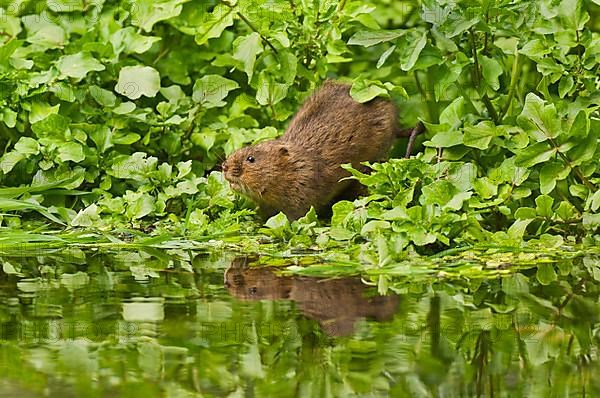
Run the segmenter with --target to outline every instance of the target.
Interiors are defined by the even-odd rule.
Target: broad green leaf
[[[484,56],[478,57],[481,65],[483,78],[493,90],[498,90],[500,87],[499,77],[502,75],[503,71],[501,64],[496,60],[492,58]]]
[[[399,47],[400,57],[400,68],[405,71],[411,70],[417,61],[420,54],[427,42],[427,37],[426,32],[414,32],[415,36],[411,34],[412,37],[406,37],[403,46]]]
[[[143,35],[135,31],[135,28],[131,27],[126,27],[115,32],[112,36],[110,40],[116,54],[120,54],[122,52],[126,54],[131,54],[133,53],[142,54],[146,52],[151,48],[153,44],[161,40],[161,37]]]
[[[568,94],[569,94],[571,90],[574,86],[574,82],[573,77],[569,75],[570,76],[563,76],[560,80],[558,89],[559,95],[562,99],[563,98]]]
[[[17,151],[12,151],[4,154],[0,159],[0,168],[4,174],[8,174],[18,163],[26,158],[25,155]]]
[[[92,97],[99,104],[103,106],[109,107],[113,107],[116,103],[117,98],[111,91],[107,90],[95,85],[89,86],[89,92]]]
[[[543,194],[547,194],[551,192],[555,188],[557,180],[563,180],[570,174],[571,170],[564,162],[560,161],[552,161],[554,162],[549,162],[543,165],[539,175],[540,185],[540,192]]]
[[[557,275],[552,264],[543,263],[538,265],[536,276],[538,281],[543,285],[548,285],[553,282],[557,280]]]
[[[525,149],[518,153],[515,160],[515,164],[522,167],[529,168],[537,164],[542,163],[547,161],[555,155],[556,149],[552,147],[546,142],[539,142],[529,146]]]
[[[150,32],[155,24],[160,21],[166,20],[177,16],[181,13],[182,5],[190,0],[162,0],[158,1],[154,0],[131,0],[131,21],[134,26],[138,26],[146,32]]]
[[[40,146],[38,142],[34,139],[30,137],[21,137],[14,147],[15,151],[16,151],[24,155],[37,155],[40,150]]]
[[[596,150],[598,147],[598,137],[600,137],[600,131],[590,129],[588,135],[582,138],[576,136],[570,140],[575,144],[572,148],[567,151],[567,156],[572,165],[578,165],[591,160],[596,156]]]
[[[441,112],[440,117],[440,123],[442,124],[446,123],[454,128],[459,127],[462,123],[463,119],[464,97],[458,97],[453,101]]]
[[[544,56],[551,52],[551,49],[539,39],[532,39],[534,40],[527,41],[519,51],[519,53],[523,54],[531,58],[535,59],[539,59]]]
[[[193,89],[192,99],[196,102],[200,103],[203,107],[208,108],[221,107],[227,104],[223,101],[232,90],[239,88],[238,83],[232,80],[227,79],[217,75],[206,75],[195,82]]]
[[[529,288],[530,284],[528,278],[524,275],[520,273],[517,273],[502,279],[502,291],[509,296],[516,296],[516,295],[529,293]]]
[[[600,207],[600,190],[598,190],[592,194],[589,199],[589,207],[592,211],[596,212]]]
[[[552,206],[554,201],[553,198],[547,195],[539,195],[535,200],[536,206],[536,210],[537,214],[548,219],[552,218],[553,214]]]
[[[60,26],[52,22],[47,18],[42,18],[38,15],[33,14],[22,17],[21,19],[27,31],[27,36],[25,40],[28,42],[46,49],[51,49],[60,48],[64,46],[67,40],[67,35],[64,29]]]
[[[127,66],[120,69],[118,81],[115,87],[116,92],[134,100],[140,98],[141,96],[152,97],[156,96],[160,88],[160,76],[158,71],[151,67],[145,66]]]
[[[138,219],[143,217],[151,213],[154,209],[155,198],[147,193],[136,193],[129,191],[124,197],[128,204],[127,206],[126,213],[127,217],[131,219]]]
[[[195,42],[199,45],[204,45],[209,39],[220,37],[225,29],[233,24],[233,17],[234,13],[233,9],[221,3],[218,3],[210,14],[202,19],[202,24],[196,28]]]
[[[593,231],[599,228],[600,228],[600,214],[593,214],[585,212],[583,214],[582,221],[583,227],[588,230]]]
[[[105,151],[113,146],[112,140],[113,134],[112,130],[107,126],[102,126],[95,129],[90,133],[90,137],[95,144],[97,149],[100,153],[104,153]]]
[[[243,68],[248,77],[249,83],[252,79],[256,58],[263,50],[260,36],[257,32],[253,32],[246,36],[236,39],[233,44],[233,58],[239,61],[243,64]]]
[[[563,221],[567,221],[572,219],[575,215],[575,210],[574,206],[567,202],[566,201],[562,201],[558,207],[555,212]]]
[[[379,84],[371,83],[363,79],[359,79],[353,83],[350,92],[350,94],[354,100],[361,103],[365,103],[381,95],[387,95],[387,90]]]
[[[83,161],[85,157],[83,150],[83,147],[79,144],[74,142],[68,142],[58,147],[58,154],[57,158],[62,162],[72,161],[76,163]]]
[[[463,142],[463,135],[461,131],[457,130],[449,130],[442,132],[438,133],[433,136],[428,145],[442,148],[446,148],[462,144]]]
[[[519,125],[524,129],[529,132],[534,139],[539,142],[555,138],[560,134],[561,130],[560,120],[553,104],[545,105],[544,101],[533,93],[529,93],[526,97],[526,101],[523,109],[521,113],[517,118]]]
[[[288,92],[288,86],[282,83],[278,83],[266,74],[261,72],[258,79],[258,88],[256,92],[256,99],[259,104],[264,106],[268,105],[271,106],[276,104],[283,100],[286,96]]]
[[[29,122],[33,124],[37,122],[45,119],[49,116],[59,114],[60,104],[52,106],[45,102],[37,101],[33,101],[31,105],[31,110],[29,114]]]
[[[89,227],[91,226],[100,219],[100,210],[96,204],[91,204],[91,205],[79,211],[75,218],[70,222],[71,226],[75,227],[79,226],[84,227]]]
[[[532,220],[530,219],[524,219],[522,220],[516,220],[510,227],[507,232],[508,235],[511,239],[516,240],[522,240],[526,230],[526,227],[530,224]]]
[[[79,52],[79,53],[64,56],[59,59],[56,66],[60,74],[59,78],[62,79],[69,77],[77,79],[83,79],[89,72],[96,71],[101,71],[105,70],[105,66],[97,60],[90,54],[86,52]]]
[[[490,121],[483,121],[474,126],[464,126],[464,132],[463,143],[467,146],[477,148],[483,150],[488,148],[492,139],[497,135],[496,126]]]
[[[355,33],[348,41],[348,45],[358,45],[366,47],[369,47],[380,43],[394,40],[402,36],[408,32],[405,30],[392,30],[370,31],[366,31],[362,30]]]

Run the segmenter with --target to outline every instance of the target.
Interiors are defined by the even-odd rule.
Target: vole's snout
[[[229,168],[226,162],[224,162],[221,164],[221,168],[222,172],[226,173],[227,172]]]

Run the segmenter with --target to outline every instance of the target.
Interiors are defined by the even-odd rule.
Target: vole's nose
[[[227,171],[229,168],[225,162],[223,164],[222,162],[221,169],[223,172],[227,172]]]

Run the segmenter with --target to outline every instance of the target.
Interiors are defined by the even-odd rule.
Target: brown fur
[[[401,133],[397,125],[397,115],[395,107],[391,101],[379,97],[365,104],[354,101],[349,94],[350,85],[328,81],[306,101],[292,120],[283,136],[277,139],[241,149],[232,154],[223,164],[224,177],[231,183],[233,189],[245,194],[256,202],[266,217],[282,211],[292,220],[302,216],[313,206],[321,214],[336,197],[343,193],[347,196],[353,181],[339,181],[350,174],[339,166],[350,162],[357,169],[362,161],[380,161],[385,158],[395,138]],[[250,156],[254,159],[253,164],[248,160]]]

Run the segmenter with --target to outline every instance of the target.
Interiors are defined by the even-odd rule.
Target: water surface
[[[593,277],[600,275],[600,260],[595,256],[534,267],[502,277],[452,280],[442,278],[387,280],[388,294],[381,296],[368,278],[319,279],[304,277],[281,276],[277,268],[253,268],[253,259],[225,253],[202,253],[179,250],[104,251],[71,249],[3,257],[0,286],[0,397],[23,397],[153,397],[219,396],[242,397],[445,396],[600,396],[598,356],[599,284]]]

